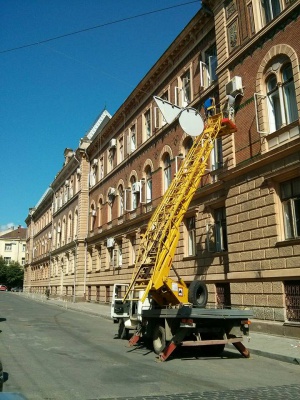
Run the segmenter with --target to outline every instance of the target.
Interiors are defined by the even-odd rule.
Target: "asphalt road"
[[[7,292],[1,292],[0,297],[0,330],[0,355],[3,363],[6,380],[3,391],[21,393],[29,399],[86,400],[119,398],[154,399],[265,399],[294,399],[299,396],[300,388],[299,380],[300,372],[299,366],[255,356],[248,359],[243,358],[234,350],[224,352],[223,358],[196,358],[192,352],[185,351],[177,354],[165,363],[156,362],[155,354],[143,347],[127,348],[127,342],[115,338],[117,326],[107,319],[60,308],[47,303],[41,303]]]

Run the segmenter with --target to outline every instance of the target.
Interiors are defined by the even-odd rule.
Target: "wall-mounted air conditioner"
[[[48,239],[51,239],[52,237],[52,235],[50,231],[48,234]]]
[[[68,187],[69,185],[69,180],[66,180],[65,182],[65,186]]]
[[[132,185],[132,193],[136,193],[140,192],[140,182],[134,182]]]
[[[92,163],[92,164],[94,167],[98,165],[98,159],[94,159]]]
[[[109,149],[111,149],[116,148],[117,142],[118,141],[114,138],[110,140],[109,145]]]
[[[226,95],[230,95],[234,97],[239,94],[243,95],[243,93],[242,78],[239,76],[235,76],[225,85]]]
[[[57,228],[57,233],[61,233],[61,227],[59,225]]]
[[[114,247],[114,238],[112,237],[108,238],[107,239],[107,248],[111,248]]]
[[[108,190],[108,196],[111,197],[117,196],[116,195],[116,189],[112,187],[111,186]]]
[[[94,218],[97,214],[97,211],[93,209],[91,212],[91,214]]]
[[[79,177],[81,174],[81,169],[79,168],[77,168],[76,173]]]

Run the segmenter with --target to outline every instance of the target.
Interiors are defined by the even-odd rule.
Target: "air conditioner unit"
[[[108,196],[111,197],[112,197],[116,195],[116,189],[112,187],[111,186],[108,190]]]
[[[77,168],[76,173],[77,175],[81,175],[81,169],[79,168]]]
[[[97,215],[97,211],[96,210],[92,210],[91,213],[92,216],[96,216]]]
[[[69,180],[66,180],[65,182],[65,186],[67,186],[68,188],[69,184]]]
[[[111,248],[114,247],[114,239],[112,236],[111,238],[107,238],[107,248]]]
[[[52,237],[52,235],[50,231],[48,234],[48,239],[51,239]]]
[[[59,225],[57,228],[57,233],[61,233],[61,227]]]
[[[239,94],[243,94],[242,78],[239,76],[235,76],[225,85],[226,95],[230,95],[235,97],[235,96]]]
[[[117,144],[117,140],[113,138],[114,139],[111,139],[109,143],[109,147],[110,149],[115,148]]]
[[[98,159],[94,159],[92,163],[93,166],[97,166],[98,164]]]
[[[132,193],[136,193],[140,191],[140,182],[134,182],[132,185]]]

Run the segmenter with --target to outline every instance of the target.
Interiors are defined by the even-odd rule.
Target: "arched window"
[[[118,190],[118,195],[119,193],[118,200],[118,216],[122,216],[124,213],[124,193],[123,186],[121,185],[119,185]]]
[[[163,166],[164,164],[163,173],[164,191],[165,193],[168,188],[171,182],[171,165],[170,156],[168,153],[164,155],[163,162]]]
[[[270,133],[271,133],[298,119],[298,113],[294,81],[291,63],[285,63],[277,74],[273,73],[267,78],[266,85],[268,106],[269,124]]]
[[[66,217],[64,217],[62,223],[62,230],[61,237],[62,235],[61,239],[62,245],[65,245],[66,237]]]
[[[147,166],[145,171],[146,177],[146,203],[150,203],[152,200],[152,174],[151,167],[149,166]]]
[[[273,132],[277,130],[282,126],[282,122],[280,106],[279,92],[277,83],[277,79],[275,74],[272,74],[268,79],[266,83],[267,85],[267,92],[268,106],[269,118],[270,132]]]
[[[70,213],[68,217],[67,235],[67,242],[70,243],[72,239],[72,214]]]
[[[285,107],[286,119],[287,124],[288,124],[298,119],[298,113],[296,97],[292,66],[289,62],[288,64],[284,65],[282,69],[282,83],[284,102]]]
[[[103,202],[101,197],[98,202],[98,226],[99,228],[102,224],[102,218],[103,206]]]
[[[131,183],[131,209],[134,210],[139,206],[140,199],[140,195],[138,183],[136,180],[137,179],[133,176],[132,176],[130,181]]]
[[[97,218],[97,213],[95,207],[95,205],[93,204],[91,205],[90,214],[90,231],[93,231],[95,226],[96,216]]]
[[[76,240],[78,237],[78,211],[76,208],[74,215],[74,226],[73,236]]]

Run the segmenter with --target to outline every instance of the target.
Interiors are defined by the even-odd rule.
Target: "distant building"
[[[20,226],[17,229],[11,228],[11,230],[5,230],[4,233],[0,231],[0,256],[5,260],[7,264],[9,264],[14,261],[19,262],[20,266],[25,264],[26,244],[26,233],[27,229]]]

